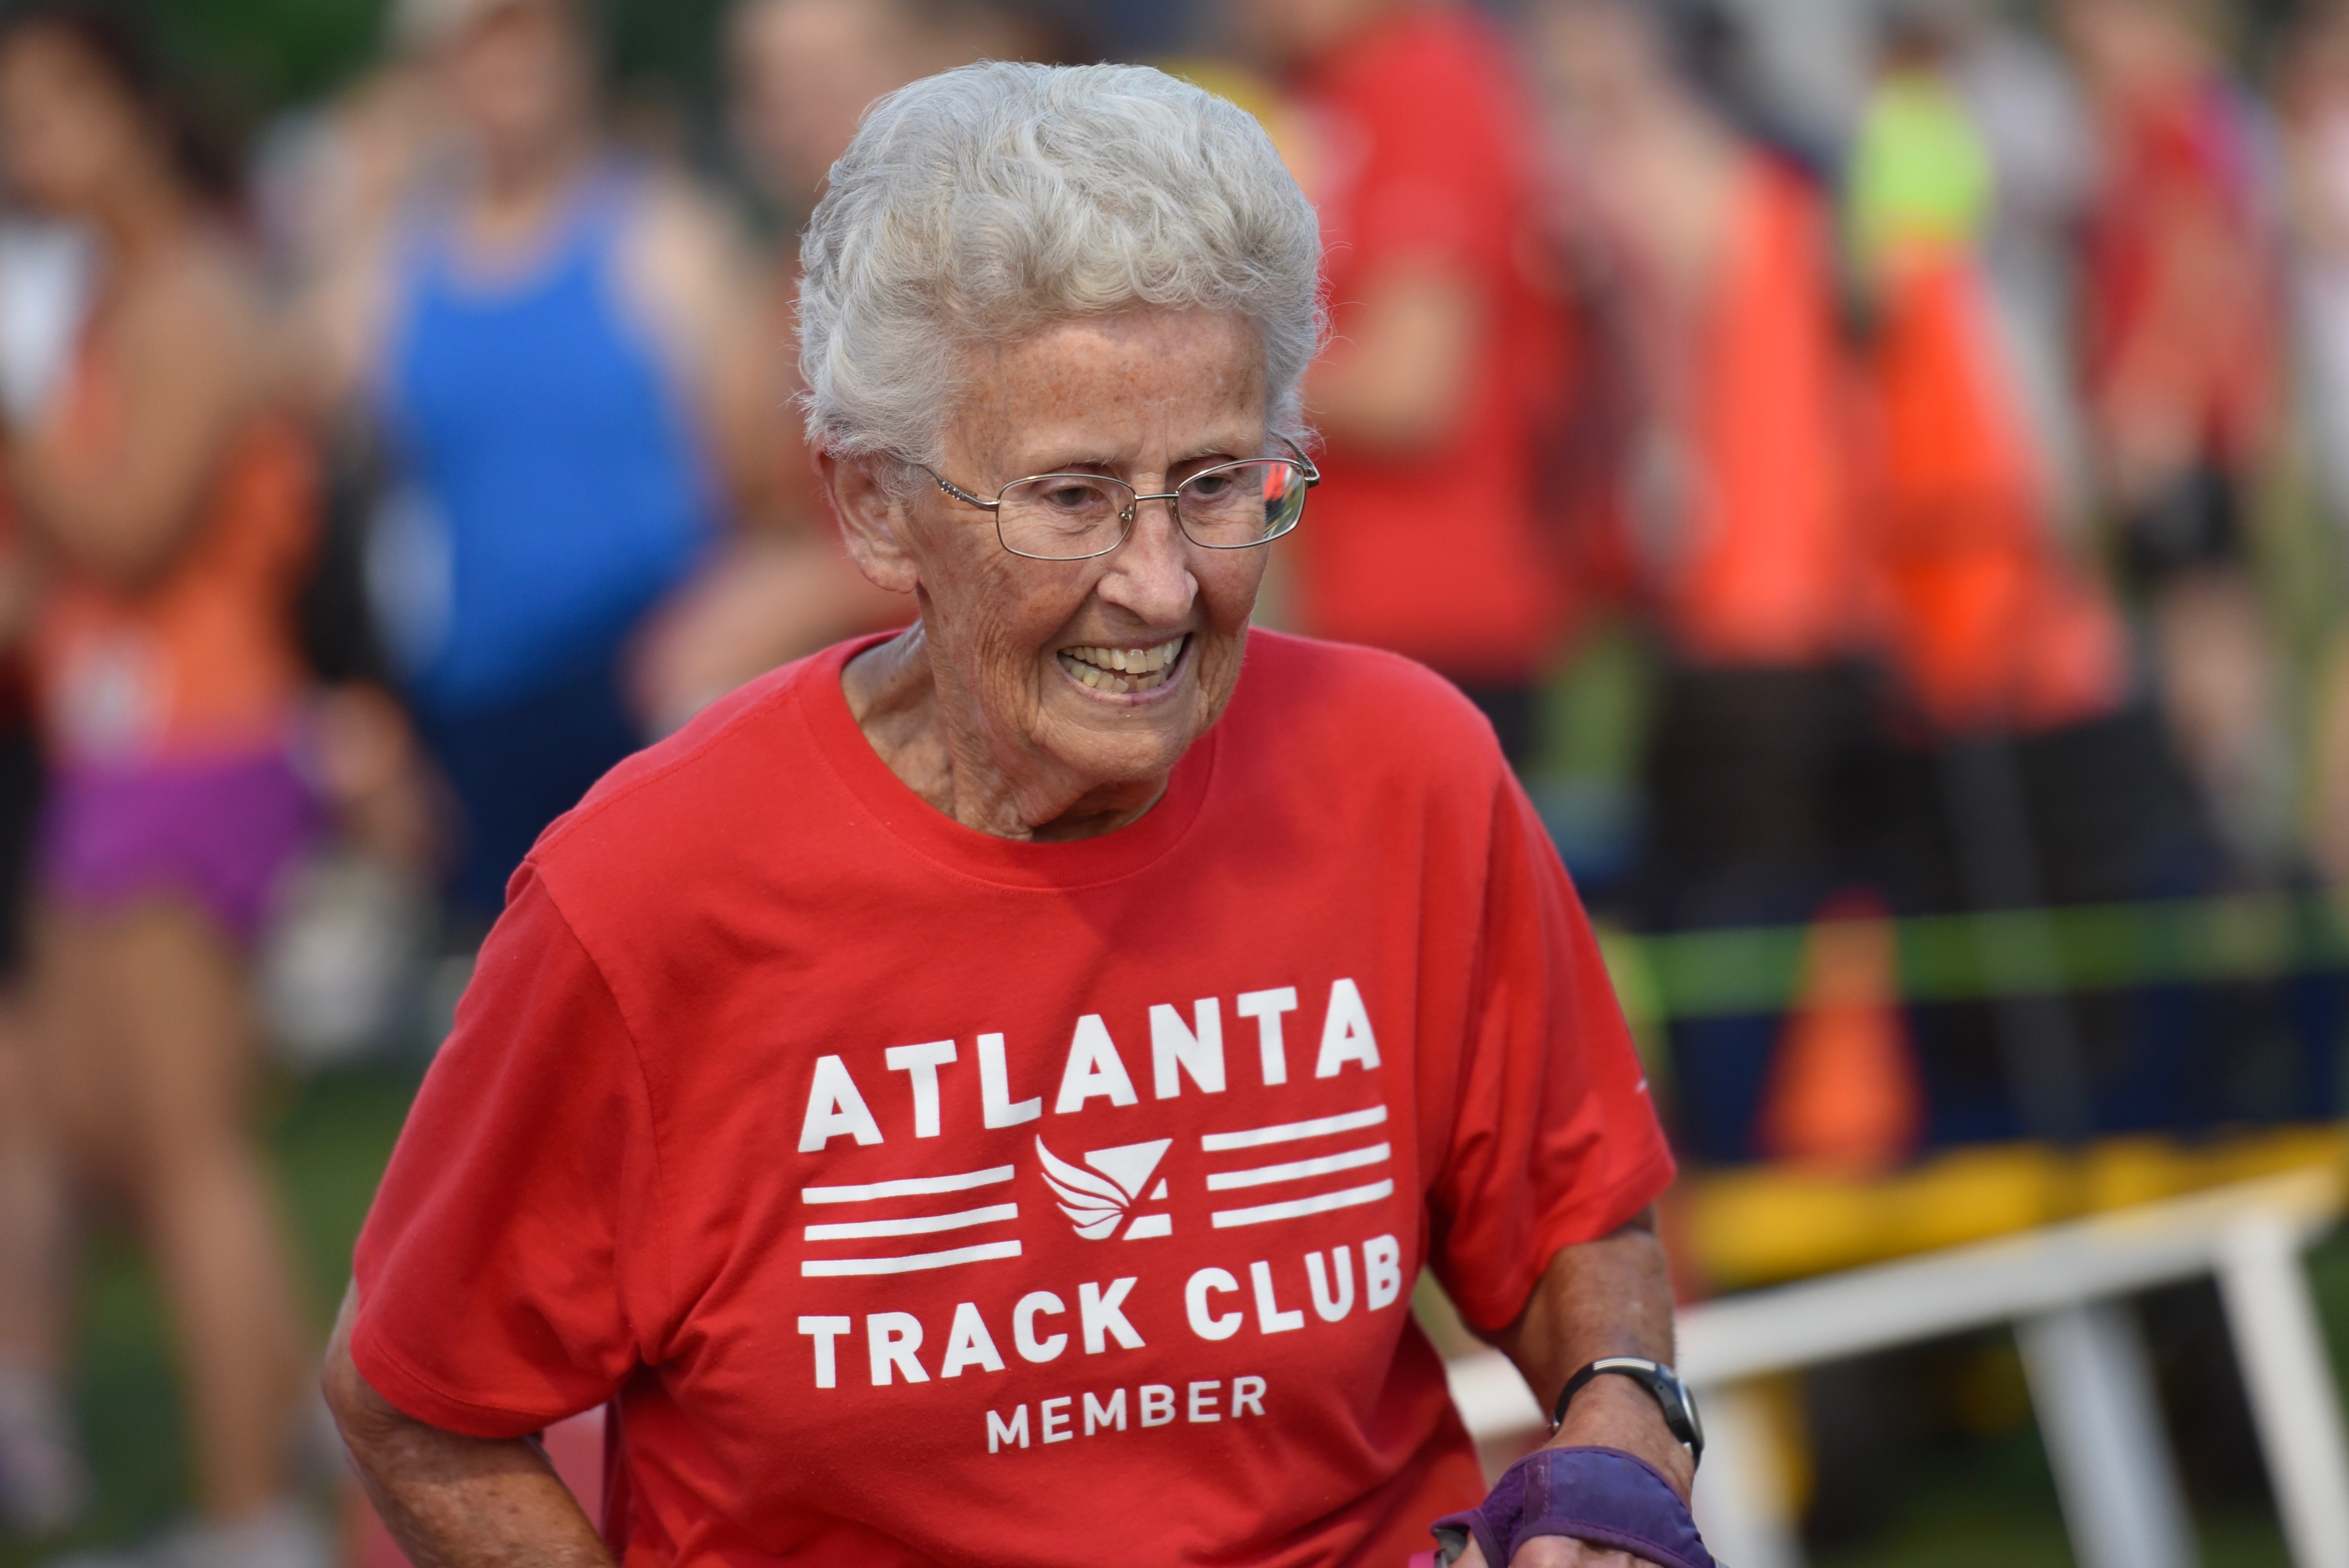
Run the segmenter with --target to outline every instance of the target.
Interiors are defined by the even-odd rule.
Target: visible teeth
[[[1073,676],[1092,688],[1119,694],[1152,689],[1164,682],[1166,671],[1177,662],[1185,641],[1180,637],[1151,648],[1075,647],[1061,650],[1060,656]]]

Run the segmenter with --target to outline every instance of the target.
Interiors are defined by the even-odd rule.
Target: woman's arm
[[[107,454],[63,453],[53,438],[35,429],[16,443],[10,466],[28,528],[58,552],[101,576],[135,588],[166,571],[199,519],[227,447],[259,403],[261,325],[252,298],[223,259],[182,259],[131,285],[98,351],[117,387],[119,436]]]
[[[1547,1410],[1576,1370],[1599,1357],[1631,1355],[1669,1364],[1673,1357],[1672,1298],[1665,1256],[1650,1212],[1606,1239],[1563,1249],[1553,1258],[1516,1321],[1490,1337],[1516,1364]],[[1693,1484],[1694,1461],[1665,1425],[1660,1408],[1647,1390],[1621,1377],[1600,1377],[1578,1392],[1550,1447],[1601,1446],[1628,1451],[1660,1471],[1685,1501]],[[1608,1568],[1634,1562],[1622,1553],[1559,1536],[1527,1541],[1509,1568]],[[1458,1568],[1490,1568],[1473,1542]]]
[[[1361,301],[1348,313],[1342,330],[1306,377],[1308,415],[1331,438],[1405,459],[1433,447],[1451,430],[1475,369],[1485,310],[1475,280],[1461,270],[1433,263],[1399,262],[1366,282]]]
[[[783,369],[789,363],[788,325],[768,310],[763,280],[743,235],[726,211],[705,194],[673,175],[649,179],[619,260],[627,301],[656,343],[684,397],[739,522],[752,528],[789,528],[806,520],[779,515],[773,480],[778,442],[796,437],[796,412],[789,407]]]
[[[637,638],[631,678],[638,717],[656,733],[667,733],[717,696],[767,671],[853,634],[905,615],[905,601],[872,586],[849,563],[830,529],[809,514],[813,488],[786,481],[788,465],[807,462],[793,396],[795,355],[791,314],[773,284],[754,268],[741,237],[720,211],[688,188],[662,181],[649,190],[624,261],[633,300],[678,377],[730,500],[735,528],[725,552],[667,603]]]
[[[416,1420],[394,1408],[368,1385],[350,1357],[350,1337],[358,1303],[356,1284],[345,1299],[327,1353],[322,1387],[365,1490],[397,1541],[418,1568],[612,1568],[614,1558],[579,1506],[536,1447],[524,1439],[492,1440],[463,1437]]]

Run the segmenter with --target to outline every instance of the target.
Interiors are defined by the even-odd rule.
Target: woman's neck
[[[95,203],[88,216],[103,239],[111,267],[121,273],[140,272],[178,247],[196,222],[198,205],[161,171],[143,171],[123,177]]]
[[[842,674],[843,689],[853,717],[885,764],[926,803],[968,828],[999,838],[1037,842],[1078,841],[1109,833],[1137,820],[1165,793],[1168,778],[1100,782],[1075,775],[1050,757],[989,726],[974,694],[942,675],[921,624],[854,657]]]
[[[484,154],[478,159],[465,204],[464,223],[469,247],[487,256],[508,256],[533,249],[559,217],[594,157],[592,138],[581,133],[563,135],[535,148]]]

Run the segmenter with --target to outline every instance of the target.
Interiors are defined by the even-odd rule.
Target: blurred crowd
[[[2337,977],[1898,1007],[1893,919],[2299,888],[2349,874],[2349,658],[2277,609],[2341,597],[2349,531],[2279,562],[2274,515],[2298,500],[2349,531],[2349,5],[2314,1],[2263,50],[2197,0],[1893,0],[1857,10],[1871,72],[1847,114],[1773,91],[1756,9],[1699,0],[1255,0],[1182,9],[1204,46],[1166,62],[1258,113],[1324,217],[1332,338],[1307,388],[1327,481],[1277,565],[1268,619],[1422,658],[1474,697],[1547,807],[1572,677],[1597,647],[1628,648],[1641,675],[1630,804],[1600,836],[1554,811],[1588,898],[1621,928],[1653,934],[1808,926],[1805,986],[1875,1006],[1675,1019],[1668,1068],[1679,1144],[1700,1165],[1778,1158],[1878,1171],[1936,1142],[2333,1117],[2342,1017]],[[1081,9],[997,0],[740,0],[724,18],[726,157],[696,161],[676,126],[621,124],[599,85],[595,15],[580,0],[396,0],[378,66],[243,151],[221,144],[130,10],[92,0],[38,0],[0,11],[0,872],[22,913],[0,936],[0,1522],[36,1533],[71,1520],[88,1490],[57,1391],[79,1221],[111,1207],[143,1238],[178,1326],[202,1517],[168,1547],[185,1564],[320,1562],[286,1468],[311,1355],[248,1122],[260,1037],[316,1063],[436,1034],[533,836],[620,758],[763,670],[919,613],[853,572],[819,496],[792,404],[793,235],[872,98],[977,57],[1087,58]]]

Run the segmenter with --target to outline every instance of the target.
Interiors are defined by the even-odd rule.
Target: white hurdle
[[[2013,1324],[2075,1555],[2085,1568],[2192,1568],[2197,1551],[2127,1296],[2206,1274],[2216,1276],[2295,1568],[2349,1568],[2349,1441],[2300,1253],[2339,1219],[2345,1199],[2343,1172],[2315,1169],[2150,1203],[2004,1238],[1697,1305],[1680,1314],[1679,1369],[1702,1398],[1710,1441],[1695,1499],[1699,1521],[1718,1557],[1734,1568],[1800,1568],[1804,1558],[1754,1379],[1980,1327]],[[1510,1364],[1495,1350],[1451,1363],[1453,1396],[1472,1434],[1483,1441],[1538,1429],[1545,1417]]]

